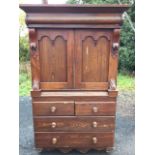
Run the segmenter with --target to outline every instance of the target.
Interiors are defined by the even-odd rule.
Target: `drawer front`
[[[45,116],[60,115],[74,115],[74,101],[54,101],[50,102],[33,102],[33,114],[36,116]]]
[[[110,132],[114,131],[115,125],[115,117],[111,116],[107,117],[98,117],[100,116],[92,117],[79,117],[69,116],[71,117],[63,116],[64,117],[59,116],[56,117],[44,117],[34,118],[34,127],[36,132],[51,132],[66,131],[75,132],[88,132],[86,131],[95,132]]]
[[[97,148],[112,147],[114,142],[114,134],[113,132],[109,133],[91,133],[87,132],[89,133],[35,133],[36,147],[39,148],[50,148],[54,147],[54,148],[58,147],[60,148],[67,147],[85,148],[89,148],[89,147],[93,148]]]
[[[100,116],[104,115],[111,116],[115,115],[116,107],[116,103],[114,102],[97,102],[93,101],[95,102],[75,102],[75,113],[77,116],[80,115],[78,116],[82,115],[80,116],[89,115],[94,115],[98,116],[96,115]]]

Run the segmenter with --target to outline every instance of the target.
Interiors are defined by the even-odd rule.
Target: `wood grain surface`
[[[74,115],[75,111],[74,113],[74,102],[72,101],[49,101],[47,102],[35,102],[31,105],[33,105],[33,112],[34,116],[46,116],[55,115],[53,116],[62,115]],[[56,110],[51,110],[54,109]]]
[[[65,132],[103,132],[113,132],[115,128],[115,118],[114,116],[108,117],[109,116],[103,117],[93,117],[95,116],[89,117],[85,117],[67,116],[53,116],[51,117],[34,117],[34,121],[35,129],[36,132],[60,132],[58,131]]]
[[[83,115],[89,116],[87,115],[92,116],[92,115],[95,116],[101,116],[105,115],[105,116],[107,115],[108,116],[112,115],[111,116],[115,115],[116,107],[116,103],[114,102],[102,102],[97,101],[91,102],[93,101],[88,102],[84,102],[80,101],[82,102],[75,102],[75,115],[80,116],[85,116]],[[96,108],[96,112],[95,110]]]
[[[67,148],[71,147],[78,148],[96,148],[98,147],[103,148],[108,147],[112,147],[114,142],[114,133],[89,133],[91,132],[83,133],[64,133],[66,132],[60,133],[55,132],[51,133],[35,133],[36,145],[37,148]],[[97,141],[94,145],[93,138],[97,138]],[[57,142],[54,145],[53,142],[53,138],[55,138]]]

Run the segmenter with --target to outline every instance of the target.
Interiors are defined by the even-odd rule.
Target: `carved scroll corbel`
[[[30,47],[30,55],[32,70],[32,86],[33,90],[39,90],[40,78],[40,66],[39,59],[39,55],[37,47],[37,33],[35,29],[29,29],[29,33]]]
[[[109,89],[112,90],[116,90],[116,84],[114,79],[111,79],[109,82]]]
[[[31,42],[33,43],[30,43],[30,47],[31,51],[35,52],[37,50],[37,46],[35,42]]]
[[[113,57],[118,56],[119,43],[120,33],[120,29],[114,29],[113,34],[113,38],[112,51],[112,55]]]
[[[109,86],[108,93],[110,97],[116,97],[118,93],[116,85],[116,83],[115,79],[110,79],[109,84]]]
[[[36,42],[37,38],[37,34],[35,29],[29,29],[29,33],[30,45],[30,50],[31,56],[35,57],[36,58],[38,54],[37,51],[37,43]]]
[[[33,90],[39,90],[39,80],[33,80],[32,82],[32,86]]]

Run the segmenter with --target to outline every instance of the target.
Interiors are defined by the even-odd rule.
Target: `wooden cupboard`
[[[32,75],[32,89],[31,93],[32,99],[35,141],[36,148],[49,149],[58,149],[64,152],[67,152],[73,149],[77,149],[82,152],[85,152],[90,149],[105,149],[107,150],[114,147],[115,118],[116,108],[117,89],[116,85],[118,60],[118,54],[120,31],[123,19],[121,14],[130,7],[127,5],[50,5],[46,4],[38,5],[28,5],[24,4],[19,6],[27,13],[26,21],[29,31],[30,52]]]

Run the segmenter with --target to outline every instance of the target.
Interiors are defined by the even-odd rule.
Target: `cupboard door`
[[[104,90],[108,89],[108,78],[109,62],[109,58],[111,39],[111,33],[110,31],[98,30],[76,30],[75,34],[75,38],[76,42],[75,49],[76,67],[75,68],[76,72],[75,77],[75,87],[79,89],[93,89]]]
[[[73,60],[72,56],[74,45],[74,40],[73,31],[67,30],[57,30],[43,29],[45,30],[40,29],[39,31],[38,29],[38,42],[40,61],[40,88],[45,90],[58,89],[65,89],[72,88],[73,86],[72,71],[73,73],[72,67],[73,69]]]

